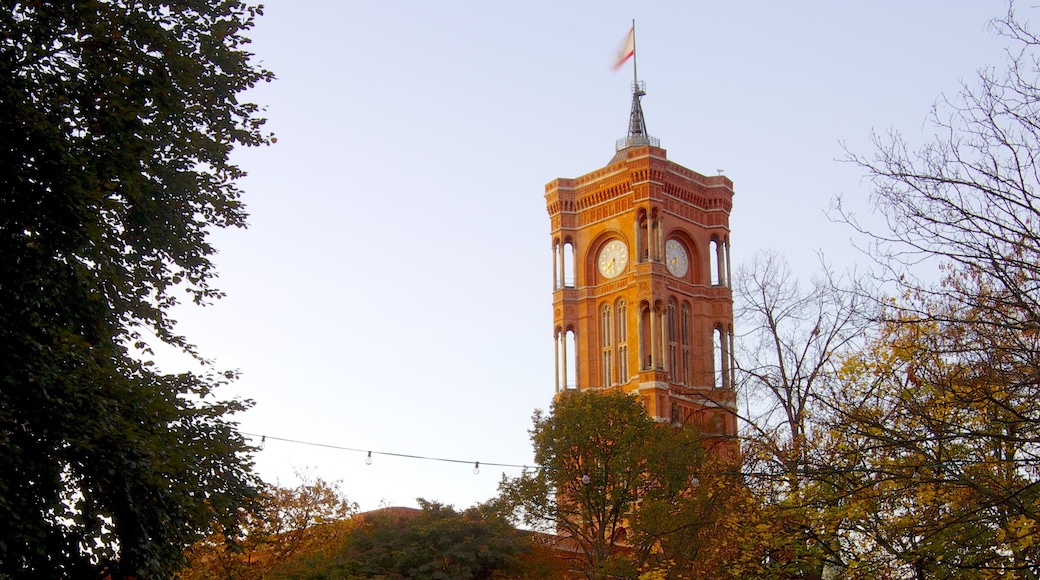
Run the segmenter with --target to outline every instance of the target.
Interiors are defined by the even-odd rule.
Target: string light
[[[238,432],[243,436],[261,439],[257,450],[265,450],[267,439],[290,443],[362,453],[366,453],[366,464],[371,465],[373,454],[412,459],[470,464],[470,460],[451,459],[390,452],[370,451],[342,446],[312,442],[244,432]],[[837,468],[807,468],[804,473],[817,476],[832,474],[847,474],[851,473],[876,474],[879,470],[862,467]],[[926,469],[950,469],[982,464],[985,462],[961,459],[935,463],[923,463],[915,468]],[[767,479],[785,476],[779,473],[737,469],[720,472],[725,475]],[[485,462],[485,466],[514,468],[528,470],[544,471],[550,469],[543,466]],[[700,478],[694,475],[689,482],[695,487],[701,484]],[[581,477],[582,484],[588,484],[592,481],[587,473]],[[1014,459],[1011,463],[1026,463],[1032,459]],[[480,462],[476,461],[472,472],[479,473]],[[901,466],[907,468],[912,466]]]
[[[366,450],[336,445],[304,441],[300,440],[244,432],[240,432],[243,436],[252,437],[260,437],[262,444],[268,439],[290,443],[361,453],[366,453],[366,464],[371,466],[373,455],[380,455],[403,458],[456,463],[470,464],[471,460],[466,460],[425,456],[399,453]],[[492,462],[484,462],[485,466],[516,468],[526,470],[530,469],[541,470],[541,466],[533,466]],[[473,470],[474,474],[479,474],[481,461],[472,462],[474,466]]]

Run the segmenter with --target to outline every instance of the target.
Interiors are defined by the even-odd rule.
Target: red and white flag
[[[612,68],[615,70],[619,69],[626,61],[634,55],[635,47],[634,25],[633,25],[619,49]]]

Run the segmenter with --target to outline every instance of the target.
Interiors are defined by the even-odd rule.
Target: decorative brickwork
[[[659,420],[689,425],[724,438],[736,435],[736,404],[732,373],[733,314],[729,259],[729,218],[734,193],[732,182],[724,176],[704,176],[667,160],[665,149],[641,146],[620,152],[615,163],[573,179],[559,178],[546,184],[546,205],[551,220],[554,275],[554,336],[556,340],[557,393],[569,389],[615,389],[640,396],[649,414]],[[624,256],[602,252],[611,241],[621,241],[627,250],[627,261],[618,269]]]

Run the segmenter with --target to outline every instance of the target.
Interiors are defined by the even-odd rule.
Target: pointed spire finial
[[[633,96],[629,122],[629,127],[627,136],[617,141],[616,150],[619,154],[622,150],[632,147],[650,145],[658,148],[660,144],[658,139],[649,135],[647,131],[645,119],[641,105],[641,99],[646,93],[644,83],[638,80],[635,41],[635,20],[633,19],[632,27],[624,45],[619,53],[618,66],[631,56],[633,61]],[[615,159],[619,158],[615,154]]]
[[[644,139],[648,137],[645,120],[641,105],[641,99],[645,94],[645,85],[637,81],[633,82],[633,98],[631,111],[630,115],[628,137],[632,138],[636,138],[640,137]]]
[[[637,81],[633,83],[633,95],[627,136],[618,140],[616,144],[616,151],[621,151],[628,148],[648,145],[660,148],[660,141],[656,137],[650,136],[647,130],[645,119],[641,105],[641,98],[646,94],[644,83]]]

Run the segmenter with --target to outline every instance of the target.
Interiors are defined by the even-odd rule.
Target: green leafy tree
[[[143,361],[150,336],[194,354],[190,343],[176,333],[170,313],[182,291],[202,305],[221,295],[211,284],[214,274],[208,232],[215,227],[244,227],[246,217],[235,182],[243,172],[228,159],[234,146],[267,144],[256,105],[238,100],[241,92],[272,76],[250,62],[246,35],[260,9],[239,2],[189,1],[80,0],[64,2],[7,2],[0,12],[0,523],[0,573],[12,577],[166,577],[183,562],[182,551],[217,522],[232,530],[257,489],[247,445],[227,416],[246,407],[245,403],[213,400],[212,391],[234,376],[210,369],[197,373],[165,374]]]
[[[487,506],[476,506],[460,512],[449,506],[419,499],[421,510],[402,508],[388,508],[359,515],[340,548],[322,553],[303,554],[273,572],[270,577],[283,579],[356,578],[470,580],[488,580],[494,578],[555,578],[559,568],[532,565],[525,559],[535,547],[526,535],[516,530],[498,511]]]
[[[697,530],[714,522],[707,493],[698,489],[698,473],[704,463],[703,439],[694,431],[659,424],[649,418],[637,398],[615,392],[567,392],[555,401],[548,415],[536,410],[531,436],[539,468],[515,478],[504,478],[500,486],[501,499],[513,507],[515,517],[526,526],[556,533],[575,546],[580,557],[575,565],[591,577],[636,577],[639,568],[690,558],[690,542],[677,541],[684,536],[691,540]]]

